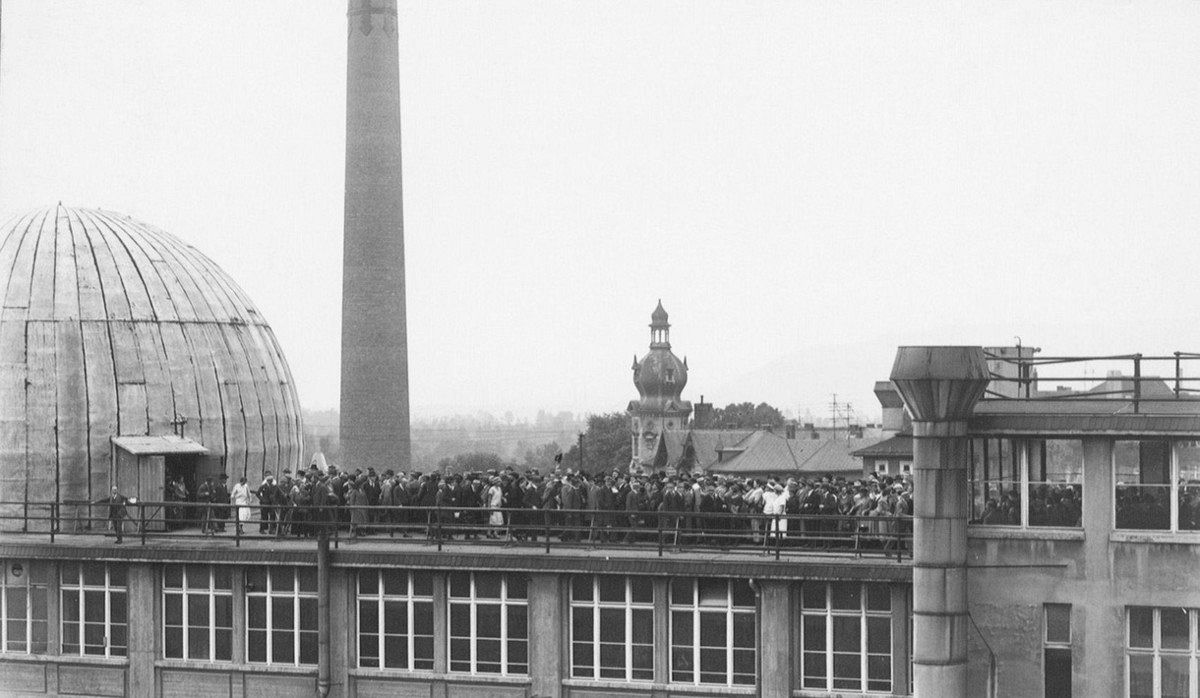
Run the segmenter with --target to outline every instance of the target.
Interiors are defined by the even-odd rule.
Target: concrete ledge
[[[668,684],[649,682],[625,682],[595,681],[583,679],[564,679],[562,685],[568,688],[586,691],[611,692],[622,694],[654,693],[656,695],[667,695],[726,696],[741,695],[752,696],[756,695],[756,688],[752,686],[729,686],[682,684],[672,683]],[[828,692],[821,695],[829,696]]]
[[[1085,531],[1081,529],[1070,529],[1047,527],[1024,528],[1005,526],[968,525],[967,530],[968,539],[1010,539],[1033,540],[1074,541],[1085,541]]]
[[[1184,532],[1174,533],[1163,531],[1147,531],[1115,530],[1109,533],[1109,542],[1193,545],[1200,545],[1200,532]]]

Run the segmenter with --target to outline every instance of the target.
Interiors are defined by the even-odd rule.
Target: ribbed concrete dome
[[[296,469],[301,459],[302,438],[299,405],[288,365],[270,328],[246,294],[212,260],[170,234],[112,212],[58,206],[24,214],[0,229],[0,292],[0,500],[96,499],[108,493],[112,436],[173,434],[172,422],[185,418],[184,435],[210,450],[197,466],[199,476],[226,471],[234,481],[243,474],[256,483],[264,470]]]

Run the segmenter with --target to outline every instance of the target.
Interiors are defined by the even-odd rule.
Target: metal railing
[[[229,540],[237,547],[244,541],[281,540],[329,535],[335,544],[360,539],[436,546],[437,550],[461,545],[537,548],[548,554],[561,549],[614,547],[653,550],[661,557],[667,552],[710,551],[760,553],[778,560],[786,556],[834,553],[902,559],[912,555],[912,518],[905,516],[788,515],[736,513],[510,508],[454,508],[439,506],[332,506],[252,504],[244,507],[221,503],[138,501],[115,507],[104,501],[0,502],[0,533],[50,536],[75,535],[128,538],[145,546],[151,540],[208,537]]]
[[[1133,413],[1139,413],[1144,403],[1169,402],[1200,399],[1200,370],[1189,376],[1185,369],[1189,367],[1200,369],[1200,353],[1178,352],[1168,355],[1125,354],[1102,356],[1010,356],[985,352],[986,359],[993,365],[991,381],[984,397],[998,399],[1072,400],[1118,399],[1132,402]],[[1040,375],[1037,369],[1047,367],[1065,367],[1062,375]],[[1047,384],[1055,386],[1053,390],[1044,390],[1039,387]]]

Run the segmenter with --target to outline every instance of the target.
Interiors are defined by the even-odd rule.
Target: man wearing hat
[[[220,473],[219,480],[213,491],[214,514],[216,521],[216,530],[220,532],[225,532],[225,521],[229,516],[230,493],[227,485],[228,475],[224,473]]]

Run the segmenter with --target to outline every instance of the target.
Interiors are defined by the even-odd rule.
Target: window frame
[[[302,661],[301,640],[304,634],[316,635],[316,617],[312,618],[314,626],[311,630],[303,629],[302,624],[301,601],[305,599],[318,600],[317,590],[302,591],[300,587],[300,576],[301,567],[256,566],[265,571],[266,586],[263,590],[251,589],[247,579],[245,593],[246,600],[244,614],[245,621],[244,634],[246,646],[245,659],[248,664],[268,666],[292,666],[301,667],[318,666],[316,661],[311,663]],[[292,600],[292,625],[290,629],[276,628],[273,623],[274,607],[273,600],[279,598]],[[278,632],[291,632],[293,645],[293,658],[290,662],[274,660],[274,635]],[[251,646],[250,635],[251,631],[263,631],[265,635],[264,660],[250,659]],[[252,598],[263,598],[265,603],[264,616],[265,627],[260,628],[251,626],[251,602]],[[292,588],[288,590],[278,590],[273,588],[273,578],[271,572],[280,569],[290,569],[292,576]],[[256,567],[249,567],[243,570],[243,576],[248,577]]]
[[[1014,483],[1019,496],[1020,519],[1016,524],[986,524],[981,522],[969,524],[990,529],[1039,531],[1044,530],[1083,531],[1083,500],[1086,494],[1084,490],[1084,439],[1080,437],[1068,437],[1035,435],[1015,436],[971,435],[970,440],[971,455],[976,441],[1009,441],[1011,454],[1015,455],[1016,479],[1010,480],[993,478],[975,479],[973,456],[969,455],[968,474],[971,501],[970,522],[976,519],[975,500],[976,489],[980,484],[986,488],[988,483],[999,482]],[[1079,497],[1077,501],[1080,512],[1079,523],[1073,526],[1030,524],[1030,512],[1034,487],[1047,484],[1064,484],[1078,487]],[[1035,445],[1050,441],[1071,441],[1079,443],[1080,457],[1080,474],[1078,482],[1052,483],[1042,480],[1035,480],[1031,477],[1032,461],[1031,453]]]
[[[1113,531],[1165,534],[1200,534],[1200,529],[1182,529],[1179,524],[1180,506],[1180,495],[1185,487],[1196,487],[1196,485],[1185,486],[1181,482],[1181,472],[1179,452],[1183,444],[1196,443],[1200,448],[1200,439],[1182,439],[1166,437],[1147,436],[1142,437],[1111,439],[1110,464],[1111,480],[1110,489],[1112,497],[1111,524]],[[1117,526],[1117,490],[1118,484],[1117,461],[1117,442],[1141,443],[1145,441],[1167,441],[1169,448],[1167,483],[1158,485],[1144,485],[1137,483],[1125,486],[1151,487],[1162,488],[1168,492],[1169,507],[1167,528],[1134,528]]]
[[[704,606],[700,605],[699,590],[702,577],[683,578],[689,581],[692,593],[691,603],[679,603],[674,596],[674,585],[680,578],[668,580],[668,599],[667,630],[668,663],[667,672],[668,682],[675,685],[743,687],[756,685],[758,680],[759,640],[759,601],[756,594],[754,606],[734,606],[732,583],[746,581],[739,579],[721,579],[725,584],[725,604],[721,606]],[[701,652],[707,647],[701,641],[701,618],[703,614],[723,614],[725,622],[725,682],[704,681],[702,675],[709,673],[702,670]],[[693,678],[689,681],[676,681],[675,648],[687,648],[687,644],[677,643],[675,635],[674,616],[678,613],[690,612],[692,632],[689,641],[693,666],[688,670]],[[750,616],[754,629],[754,647],[735,647],[734,642],[735,617],[740,616]],[[750,651],[753,657],[754,670],[749,683],[734,680],[739,673],[734,671],[736,651]]]
[[[114,564],[103,562],[78,561],[59,566],[59,605],[60,653],[65,656],[79,656],[128,657],[128,628],[129,624],[128,583],[119,585],[112,582]],[[104,653],[88,652],[86,640],[87,610],[87,592],[99,592],[103,593],[104,615]],[[86,565],[102,565],[104,570],[104,585],[84,583]],[[123,595],[125,604],[125,622],[115,624],[112,619],[113,596],[117,594]],[[67,652],[65,640],[68,624],[78,625],[77,647],[77,651]],[[74,596],[78,605],[78,617],[74,620],[68,620],[65,611],[68,596]],[[112,643],[113,627],[123,626],[125,631],[125,644],[117,646]],[[72,567],[77,570],[78,576],[69,582],[64,573]]]
[[[798,650],[798,680],[800,689],[804,691],[887,695],[893,693],[896,666],[894,629],[891,622],[895,611],[889,584],[868,582],[809,582],[800,586],[798,607],[800,616]],[[835,687],[834,660],[836,655],[834,636],[834,618],[858,617],[859,623],[859,686],[855,688]],[[870,688],[870,657],[884,654],[869,651],[870,643],[869,622],[871,618],[888,620],[888,659],[887,688]],[[833,608],[832,589],[835,584],[844,585],[858,585],[859,605],[858,610]],[[808,650],[804,628],[804,617],[822,617],[824,625],[823,650]],[[818,678],[824,682],[823,686],[808,686],[806,681],[810,678],[806,672],[805,654],[824,654],[825,666],[824,674]],[[804,607],[804,589],[805,585],[823,587],[825,596],[824,609]],[[888,610],[870,609],[869,604],[869,589],[873,585],[887,592]]]
[[[432,572],[426,571],[388,569],[379,568],[375,569],[359,569],[354,579],[355,589],[356,665],[362,669],[413,672],[430,672],[434,670],[436,638],[436,622],[433,618],[435,598],[434,591],[435,578]],[[378,652],[375,656],[376,662],[374,666],[363,665],[362,640],[364,633],[362,627],[362,603],[376,603],[376,629],[373,634],[377,641]],[[386,665],[385,641],[388,636],[403,636],[406,640],[406,667]],[[385,604],[390,603],[405,603],[406,633],[387,632],[385,625]],[[403,595],[387,592],[383,582],[384,571],[405,575],[407,592]],[[429,634],[415,632],[416,604],[428,604],[431,624]],[[417,637],[430,637],[430,653],[426,666],[417,667],[416,642]],[[376,594],[362,593],[360,577],[368,574],[376,574]],[[429,595],[417,594],[415,577],[418,573],[429,577]],[[420,658],[422,665],[426,663],[425,658]]]
[[[1126,606],[1125,611],[1124,666],[1123,695],[1127,697],[1131,695],[1130,684],[1133,656],[1151,657],[1152,694],[1157,696],[1162,694],[1162,657],[1186,657],[1188,661],[1189,689],[1191,695],[1195,696],[1200,689],[1197,685],[1198,664],[1200,666],[1200,643],[1197,636],[1200,619],[1200,610],[1193,608],[1145,606]],[[1161,614],[1162,610],[1185,610],[1188,616],[1188,648],[1184,649],[1163,648],[1161,634]],[[1131,619],[1133,610],[1148,610],[1152,612],[1151,647],[1134,648],[1131,643],[1132,629]]]
[[[187,569],[196,565],[179,564],[164,566],[163,573],[161,601],[162,621],[162,655],[164,659],[217,663],[218,662],[233,662],[233,636],[235,629],[233,605],[233,570],[229,571],[229,588],[217,588],[216,583],[216,565],[203,565],[208,573],[208,585],[204,587],[190,587]],[[208,637],[209,657],[205,659],[190,656],[189,630],[193,629],[189,622],[190,597],[203,595],[206,600],[208,608]],[[182,636],[180,645],[182,656],[177,657],[168,655],[167,631],[169,627],[167,620],[167,603],[170,596],[181,596],[180,604],[181,622],[179,626]],[[230,624],[228,628],[217,627],[216,608],[217,597],[227,597],[230,605]],[[217,631],[229,630],[229,657],[217,657]],[[166,579],[166,567],[179,567],[181,587],[168,587]]]
[[[570,665],[569,672],[571,678],[598,681],[653,682],[656,650],[652,632],[655,625],[655,607],[652,578],[625,575],[572,575],[568,581]],[[624,666],[619,668],[625,673],[623,679],[601,675],[606,668],[612,670],[618,667],[602,667],[601,610],[622,610],[624,621]],[[634,666],[634,611],[649,611],[651,620],[651,661],[648,678],[638,678],[634,676],[635,671],[646,671]],[[620,578],[623,582],[624,601],[605,601],[600,599],[600,581],[602,577]],[[577,642],[591,645],[592,654],[591,675],[578,674],[573,652]],[[592,637],[584,639],[577,638],[573,612],[578,609],[591,610]],[[650,586],[651,596],[649,601],[634,601],[633,596],[633,583],[635,579],[641,579]],[[591,599],[575,599],[575,581],[582,578],[591,581]]]
[[[526,579],[526,594],[524,598],[513,598],[509,596],[510,578],[514,573],[498,572],[470,572],[455,572],[445,575],[446,595],[446,652],[447,672],[459,675],[482,676],[518,676],[525,677],[531,675],[531,665],[529,653],[528,579]],[[496,605],[500,607],[499,645],[500,649],[499,672],[479,671],[478,644],[480,639],[477,612],[480,604]],[[478,596],[476,574],[494,574],[500,578],[500,598]],[[510,637],[508,623],[509,608],[522,607],[526,615],[526,632],[524,638]],[[509,671],[509,644],[513,641],[523,641],[526,647],[525,672]],[[469,610],[469,620],[470,628],[468,636],[455,635],[452,626],[452,612],[455,605],[466,606]],[[453,579],[458,575],[467,575],[470,593],[469,597],[454,596],[452,592]],[[470,648],[469,660],[454,659],[453,640],[467,640]],[[469,671],[453,668],[453,664],[468,661]]]
[[[42,579],[40,583],[34,581],[33,568],[35,564],[42,564],[31,560],[6,559],[0,561],[2,568],[0,572],[0,654],[15,655],[44,655],[50,653],[49,639],[50,583],[48,570],[42,568]],[[22,619],[13,618],[9,616],[10,589],[23,589],[25,596],[25,613]],[[18,621],[23,621],[24,629],[24,649],[9,649],[9,642],[17,642],[9,638],[9,625]],[[24,571],[20,583],[9,583],[13,565],[21,565]],[[34,595],[39,592],[45,616],[41,618],[34,617]],[[40,651],[36,650],[33,638],[35,626],[41,626],[43,638]]]

